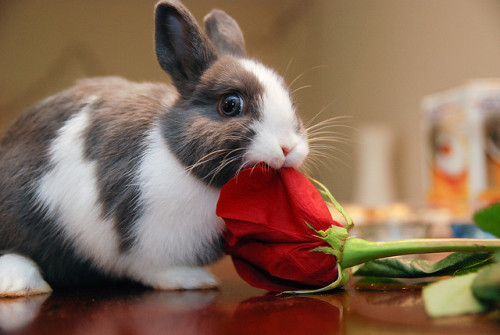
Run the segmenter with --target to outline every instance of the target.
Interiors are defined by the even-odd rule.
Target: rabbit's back
[[[175,90],[163,84],[133,83],[120,78],[111,77],[83,80],[70,89],[48,98],[26,111],[6,133],[0,146],[0,253],[16,252],[32,258],[44,271],[45,276],[55,285],[71,282],[99,281],[102,276],[93,263],[78,252],[79,235],[98,240],[116,236],[119,250],[125,251],[131,247],[134,237],[130,230],[141,214],[140,190],[137,180],[138,170],[147,145],[146,141],[155,121],[160,113],[165,113],[176,98]],[[111,240],[100,245],[114,246]]]

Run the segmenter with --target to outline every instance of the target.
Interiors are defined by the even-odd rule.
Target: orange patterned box
[[[427,201],[431,206],[449,208],[456,216],[469,215],[471,211],[493,202],[500,201],[500,79],[489,79],[472,81],[462,86],[425,97],[422,103],[424,115],[423,119],[425,176],[427,183]]]

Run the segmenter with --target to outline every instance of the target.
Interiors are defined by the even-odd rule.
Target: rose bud
[[[311,290],[324,287],[337,280],[338,274],[336,256],[324,250],[332,250],[332,246],[317,233],[326,231],[332,227],[342,227],[340,223],[333,220],[330,212],[320,194],[310,181],[295,169],[285,168],[277,171],[258,166],[255,168],[244,170],[225,185],[222,189],[217,207],[217,215],[223,218],[227,227],[224,237],[226,242],[225,248],[227,253],[232,256],[233,263],[239,275],[252,286],[272,291]]]
[[[443,252],[494,252],[500,250],[500,239],[441,239],[437,238],[409,239],[394,241],[373,242],[354,237],[348,237],[348,232],[354,226],[351,218],[324,185],[313,179],[319,190],[305,177],[296,170],[287,168],[277,171],[258,166],[241,172],[222,188],[217,208],[217,214],[224,219],[227,227],[225,235],[227,253],[231,255],[236,269],[240,276],[253,286],[273,291],[286,291],[292,293],[317,293],[344,286],[349,278],[349,269],[356,265],[382,258],[401,255]],[[332,219],[330,212],[321,195],[325,196],[334,207],[342,214],[347,224],[345,228]],[[391,277],[391,273],[384,273],[383,277]],[[486,219],[490,220],[487,208]]]

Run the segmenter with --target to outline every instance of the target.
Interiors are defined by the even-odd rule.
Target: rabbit
[[[221,10],[213,10],[204,19],[205,32],[201,31],[193,16],[179,1],[158,1],[155,7],[155,51],[160,67],[171,77],[173,85],[158,83],[134,83],[118,77],[83,79],[67,90],[45,99],[23,113],[6,132],[0,144],[0,296],[21,296],[49,292],[53,289],[89,286],[125,281],[160,290],[183,290],[217,288],[219,282],[205,266],[222,257],[224,224],[215,211],[221,187],[243,169],[262,164],[271,169],[301,166],[309,152],[307,131],[297,113],[284,80],[272,70],[246,55],[243,35],[236,21]]]

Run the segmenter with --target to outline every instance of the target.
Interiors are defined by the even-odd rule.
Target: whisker
[[[348,168],[352,156],[342,147],[351,145],[354,141],[351,133],[355,128],[346,123],[352,116],[344,115],[335,116],[313,124],[329,107],[329,105],[322,109],[312,118],[306,124],[306,129],[309,145],[309,154],[303,165],[307,171],[319,169],[318,172],[321,172],[321,169],[332,170],[332,163],[337,164],[339,163]]]
[[[255,163],[251,169],[250,175],[251,174],[252,174],[256,167],[259,166],[260,163]]]
[[[209,162],[215,159],[217,159],[219,154],[225,152],[229,150],[227,149],[221,149],[209,153],[200,158],[197,162],[187,167],[186,166],[186,171],[190,172],[188,173],[192,172],[193,169],[201,165]],[[216,156],[209,159],[207,159],[211,156],[213,156],[215,155]]]
[[[321,65],[317,65],[319,66],[316,66],[304,71],[297,76],[296,75],[295,79],[291,81],[288,85],[288,87],[292,87],[294,83],[307,73],[314,70],[321,68],[325,68],[327,66]]]
[[[212,175],[211,180],[210,178],[209,184],[211,184],[216,176],[226,167],[230,164],[237,160],[241,158],[241,156],[239,155],[237,155],[228,160],[223,164],[219,165],[216,169],[214,169],[207,174],[204,178],[206,178]]]
[[[324,126],[311,129],[307,130],[307,134],[310,136],[323,132],[333,134],[343,134],[346,132],[356,131],[355,127],[351,127],[346,125],[324,125]]]
[[[341,153],[343,157],[343,158],[338,155],[329,154],[321,153],[322,154],[317,153],[310,156],[309,158],[315,162],[320,163],[325,165],[323,166],[328,166],[331,161],[343,162],[341,163],[346,164],[345,162],[346,160],[350,160],[350,156],[349,155],[345,153]]]
[[[325,128],[323,129],[317,129],[311,132],[308,132],[307,134],[309,138],[312,138],[319,135],[323,136],[326,135],[330,135],[335,137],[338,136],[345,136],[347,135],[346,131],[342,130],[343,131],[338,131],[330,130]]]
[[[246,162],[242,160],[242,162],[237,170],[236,175],[238,175],[246,166],[247,162]]]
[[[313,156],[330,157],[334,155],[332,154],[340,154],[346,157],[346,158],[350,158],[350,155],[344,151],[338,148],[332,147],[328,147],[330,148],[312,148],[310,151],[311,155]]]
[[[285,77],[294,59],[293,56],[292,56],[289,61],[286,67],[284,72],[283,77]]]
[[[290,87],[292,87],[294,83],[302,77],[306,72],[305,71],[303,72],[294,78],[288,85]]]
[[[228,152],[224,157],[221,162],[222,165],[227,160],[229,156],[239,151],[241,151],[245,149],[243,148],[237,148],[235,149],[234,149]],[[240,157],[243,155],[237,155],[234,157]]]
[[[312,130],[317,128],[326,127],[339,127],[350,128],[354,129],[354,128],[344,124],[338,124],[338,122],[343,121],[347,119],[351,119],[353,117],[349,116],[341,115],[340,116],[336,116],[306,127],[306,130]],[[310,120],[308,121],[307,125],[308,125],[321,113],[326,109],[323,109],[323,110]]]
[[[334,143],[351,143],[352,141],[352,139],[346,137],[342,137],[322,136],[318,136],[310,139],[309,138],[309,143],[327,142]]]
[[[311,146],[310,147],[310,152],[321,153],[333,152],[342,154],[343,155],[350,158],[350,154],[348,154],[342,149],[337,146],[328,145],[322,144],[315,144]]]
[[[307,176],[312,174],[311,172],[311,168],[310,168],[307,159],[298,169],[302,174]]]
[[[310,146],[310,151],[314,151],[318,152],[326,151],[344,153],[345,151],[336,146],[318,145],[320,144],[316,145]]]
[[[305,127],[306,125],[306,130],[309,130],[310,126],[309,125],[313,122],[325,111],[332,105],[330,104],[328,104],[328,105],[324,107],[314,116],[309,120],[306,122]]]
[[[326,157],[341,164],[349,169],[349,165],[342,159],[336,156],[332,155],[328,155],[322,154],[320,158],[316,155],[311,155],[306,159],[317,165],[319,164],[328,169],[331,169],[331,165],[327,163],[324,159],[320,159]]]
[[[212,175],[215,177],[220,171],[230,164],[239,159],[243,159],[243,155],[239,154],[234,156],[235,157],[230,157],[230,156],[239,151],[241,151],[245,149],[243,148],[237,148],[232,150],[226,149],[227,153],[222,160],[220,165],[219,166],[208,173],[207,176]]]
[[[298,88],[297,88],[290,92],[291,95],[292,93],[292,95],[301,90],[304,89],[312,87],[312,85],[306,85],[302,86]]]

